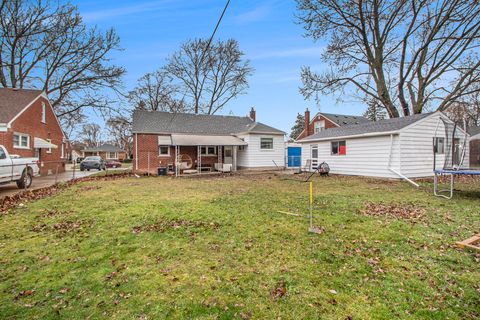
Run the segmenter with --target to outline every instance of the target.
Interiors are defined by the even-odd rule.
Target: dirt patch
[[[366,202],[363,209],[358,210],[362,215],[371,216],[393,218],[397,219],[414,220],[420,220],[424,217],[426,212],[424,208],[415,205],[410,203],[404,204],[393,203],[389,204],[369,202]]]
[[[160,220],[152,224],[147,224],[140,226],[133,227],[132,231],[135,235],[144,232],[157,232],[161,233],[166,231],[170,229],[191,228],[204,229],[217,229],[221,226],[218,223],[212,222],[196,221],[176,219],[174,220]]]
[[[30,190],[22,191],[16,194],[9,196],[4,197],[0,202],[0,214],[3,214],[7,212],[11,209],[23,204],[24,203],[30,201],[38,200],[46,197],[54,195],[61,191],[66,189],[71,186],[75,185],[82,182],[93,181],[106,181],[122,179],[133,176],[133,174],[128,172],[124,172],[122,173],[114,174],[106,176],[91,176],[77,179],[66,182],[56,184],[51,186],[38,189],[34,190]]]

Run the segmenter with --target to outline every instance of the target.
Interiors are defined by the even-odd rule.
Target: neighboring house
[[[82,157],[95,156],[99,156],[106,160],[117,160],[121,161],[126,160],[127,156],[126,152],[122,149],[118,147],[111,144],[104,144],[97,147],[87,147],[82,150]]]
[[[0,144],[4,145],[10,154],[18,155],[24,157],[36,157],[39,159],[40,175],[46,175],[65,171],[65,165],[67,158],[66,143],[67,141],[56,116],[46,94],[40,90],[0,88]]]
[[[303,139],[309,136],[327,129],[335,128],[348,125],[367,123],[372,122],[369,120],[361,116],[345,115],[326,113],[317,113],[310,121],[310,112],[307,107],[305,112],[304,121],[304,129],[299,135],[296,139],[297,140]]]
[[[154,111],[135,111],[133,117],[134,149],[134,167],[135,171],[156,173],[158,167],[166,167],[171,171],[182,173],[186,170],[193,171],[212,171],[221,168],[226,164],[233,170],[240,169],[268,169],[285,166],[284,132],[256,121],[256,114],[252,107],[249,117],[210,115],[203,115],[180,113],[173,113]]]
[[[468,132],[470,135],[470,167],[475,168],[479,168],[480,166],[480,126],[473,126],[475,127],[470,127],[468,128]]]
[[[391,178],[400,178],[405,177],[412,178],[432,176],[434,167],[433,141],[436,136],[438,140],[438,150],[436,154],[436,168],[442,169],[445,161],[445,131],[445,127],[439,117],[451,122],[442,112],[422,114],[399,118],[389,119],[366,123],[335,128],[320,132],[299,141],[302,145],[302,165],[315,167],[322,162],[328,163],[332,173],[339,174]],[[467,149],[464,164],[468,164],[468,151]]]

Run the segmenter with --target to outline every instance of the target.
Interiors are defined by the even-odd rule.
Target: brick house
[[[371,121],[361,116],[345,115],[325,113],[318,113],[310,120],[310,112],[307,107],[305,112],[304,129],[295,140],[300,140],[304,138],[327,129],[335,128],[348,125],[361,124]]]
[[[209,172],[216,172],[235,171],[239,169],[269,169],[285,166],[284,132],[256,121],[256,113],[253,107],[248,117],[159,112],[161,111],[135,111],[133,117],[134,159],[133,163],[135,172],[148,172],[156,174],[158,169],[163,167],[169,172],[176,175]]]
[[[99,156],[106,160],[115,160],[122,161],[126,159],[127,157],[126,151],[118,147],[111,144],[103,144],[97,147],[85,148],[81,150],[82,154],[82,157],[95,156]]]
[[[62,129],[46,94],[40,90],[0,88],[0,143],[7,149],[9,153],[25,157],[35,157],[39,159],[40,175],[46,175],[65,171],[65,165],[67,160],[66,139]]]
[[[470,167],[473,168],[480,168],[480,126],[474,126],[468,128],[468,132],[470,136]]]

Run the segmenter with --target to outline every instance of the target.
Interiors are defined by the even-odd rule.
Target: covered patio
[[[173,134],[170,136],[159,137],[159,145],[168,145],[169,141],[174,150],[174,154],[175,162],[173,170],[176,176],[198,174],[222,173],[236,171],[238,160],[238,148],[248,144],[244,141],[236,137],[227,135],[199,135]],[[173,168],[167,168],[169,171]]]

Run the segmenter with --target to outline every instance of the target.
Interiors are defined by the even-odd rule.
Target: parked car
[[[110,160],[106,162],[106,168],[120,168],[122,165],[122,163],[116,160]]]
[[[0,144],[0,184],[4,184],[12,182],[16,182],[18,188],[27,188],[31,186],[33,179],[33,177],[39,175],[38,158],[24,158],[14,155],[10,155],[4,146]]]
[[[84,159],[80,164],[80,170],[82,171],[86,170],[89,171],[90,169],[105,170],[106,166],[105,161],[99,156],[89,156]]]

